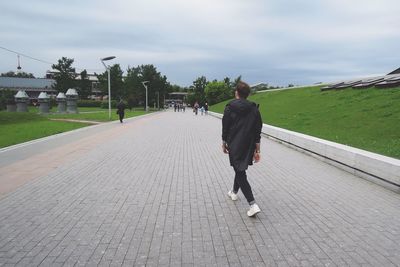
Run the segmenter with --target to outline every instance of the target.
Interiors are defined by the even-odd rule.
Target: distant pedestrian
[[[222,138],[223,142],[222,147],[224,153],[229,154],[230,163],[235,172],[235,177],[233,187],[227,194],[234,201],[238,199],[237,195],[239,187],[250,205],[250,209],[246,212],[249,217],[253,216],[260,212],[260,207],[256,204],[251,187],[247,179],[246,172],[249,165],[260,160],[260,146],[262,123],[261,116],[256,104],[247,100],[247,98],[250,93],[250,89],[249,85],[240,81],[235,90],[235,99],[226,105],[222,121]]]
[[[195,115],[199,115],[198,114],[199,105],[198,102],[195,102],[194,107],[194,111]]]
[[[117,114],[119,115],[119,119],[121,123],[123,123],[124,115],[124,111],[126,107],[124,102],[121,99],[117,106]]]
[[[204,106],[205,114],[206,116],[208,113],[208,107],[209,109],[207,101]]]
[[[203,105],[200,109],[201,114],[202,116],[205,110]]]
[[[178,111],[177,110],[177,105],[178,104],[174,103],[174,112]]]

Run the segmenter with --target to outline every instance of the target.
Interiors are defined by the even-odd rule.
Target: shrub
[[[108,100],[104,101],[101,102],[101,106],[99,106],[103,109],[108,109]],[[116,108],[117,104],[117,101],[115,100],[111,100],[111,106],[112,108]]]
[[[15,104],[15,97],[14,99],[15,92],[10,90],[2,90],[4,91],[0,91],[0,110],[6,109],[6,105],[13,104]]]
[[[102,101],[98,100],[78,100],[78,104],[77,102],[78,107],[98,107],[100,108],[102,104]]]
[[[56,98],[52,97],[49,99],[49,106],[50,108],[55,107],[57,107],[57,102]]]
[[[2,94],[0,94],[0,110],[4,110],[6,107],[6,101]]]

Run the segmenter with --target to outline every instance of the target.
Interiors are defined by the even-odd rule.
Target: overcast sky
[[[119,63],[124,71],[129,66],[152,64],[173,83],[183,86],[189,85],[198,77],[204,74],[209,80],[216,79],[220,80],[227,76],[232,78],[242,75],[242,79],[251,84],[265,82],[274,85],[286,85],[290,83],[301,85],[388,73],[400,66],[399,54],[400,36],[400,0],[183,0],[149,0],[79,1],[75,0],[63,1],[0,1],[0,46],[49,62],[55,62],[63,56],[73,58],[75,68],[99,72],[104,71],[99,58],[113,55],[117,57],[112,63]],[[46,71],[51,69],[50,65],[21,57],[22,70],[43,78]],[[17,69],[17,56],[0,48],[0,73]]]

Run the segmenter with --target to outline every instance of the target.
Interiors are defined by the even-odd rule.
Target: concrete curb
[[[317,158],[360,177],[383,186],[396,192],[400,193],[400,160],[348,146],[329,141],[303,134],[265,124],[263,124],[262,133],[267,137]],[[212,112],[208,112],[213,116],[222,119],[222,114]]]

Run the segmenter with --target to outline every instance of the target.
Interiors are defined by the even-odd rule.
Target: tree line
[[[144,104],[145,92],[142,82],[148,81],[148,95],[149,103],[155,103],[156,99],[166,96],[172,89],[170,84],[167,80],[166,76],[157,71],[156,67],[152,65],[142,65],[135,67],[128,67],[125,74],[118,63],[110,66],[111,99],[118,100],[122,99],[128,102],[129,106],[136,106]],[[63,57],[57,63],[52,65],[53,70],[55,70],[53,77],[55,81],[53,88],[58,92],[64,92],[69,88],[76,88],[81,99],[88,98],[92,93],[92,82],[90,81],[86,69],[78,74],[73,66],[74,59]],[[108,95],[108,74],[106,70],[103,73],[95,73],[98,80],[98,88],[103,95]]]
[[[190,86],[184,87],[170,83],[165,75],[161,74],[154,65],[150,64],[130,67],[124,72],[119,64],[110,65],[111,97],[114,101],[122,99],[127,102],[129,106],[136,106],[143,105],[145,101],[145,89],[142,82],[147,81],[149,106],[156,102],[159,98],[161,104],[164,98],[168,98],[168,93],[175,92],[188,92],[186,100],[188,104],[192,105],[196,102],[203,103],[207,102],[211,105],[234,97],[234,89],[237,83],[241,80],[241,75],[232,80],[228,77],[226,77],[220,81],[216,80],[208,81],[205,76],[201,76],[195,79]],[[57,63],[52,65],[54,82],[53,87],[57,92],[65,92],[70,88],[76,88],[81,99],[88,99],[92,94],[92,83],[86,70],[77,73],[73,66],[74,62],[73,58],[62,57]],[[104,96],[108,94],[108,74],[106,70],[103,73],[95,73],[98,80],[98,88]],[[16,73],[11,71],[0,75],[10,77],[34,78],[33,74],[24,72]]]
[[[33,74],[32,73],[20,72],[16,72],[18,73],[11,71],[9,71],[5,73],[1,73],[0,77],[8,77],[25,78],[35,78]]]
[[[168,98],[168,93],[175,92],[188,92],[187,102],[192,105],[196,102],[204,103],[207,102],[211,105],[234,97],[234,89],[237,83],[241,80],[241,75],[232,80],[227,76],[222,81],[214,80],[209,82],[205,76],[201,76],[195,79],[191,86],[183,87],[173,84],[168,81],[166,76],[161,74],[154,65],[150,64],[133,67],[129,67],[124,73],[119,64],[110,65],[111,96],[113,100],[123,99],[128,102],[129,106],[135,106],[142,105],[145,100],[145,90],[141,82],[148,81],[148,95],[149,105],[165,98]],[[57,64],[53,64],[52,68],[57,71],[54,74],[55,83],[53,88],[59,92],[63,92],[72,87],[76,88],[81,98],[87,98],[91,93],[91,83],[85,70],[80,73],[80,79],[76,79],[78,75],[73,67],[74,59],[62,57]],[[103,95],[108,95],[108,74],[106,70],[102,73],[96,74],[99,84],[99,88]]]

